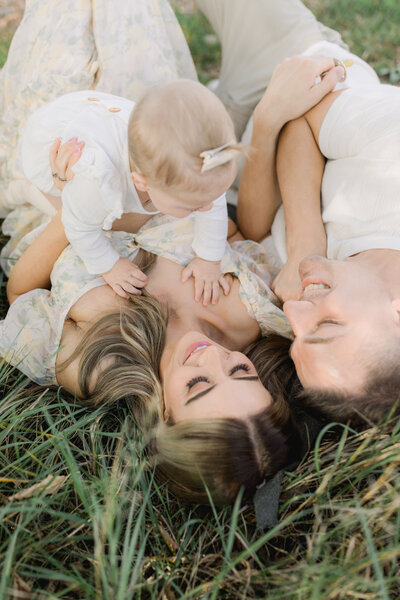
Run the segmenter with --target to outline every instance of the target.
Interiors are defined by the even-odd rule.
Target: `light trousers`
[[[283,59],[303,52],[319,41],[326,40],[346,47],[338,33],[318,22],[310,10],[305,7],[301,0],[196,0],[198,6],[210,22],[219,38],[222,46],[222,60],[219,84],[215,91],[227,108],[234,122],[237,137],[240,138],[252,112],[265,91],[274,69]]]

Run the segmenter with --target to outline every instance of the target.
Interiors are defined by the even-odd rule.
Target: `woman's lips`
[[[191,344],[187,349],[183,363],[184,365],[186,362],[192,354],[211,345],[211,343],[209,342],[202,341]]]

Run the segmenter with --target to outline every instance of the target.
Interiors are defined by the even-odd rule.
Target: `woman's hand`
[[[322,224],[320,230],[316,226],[316,232],[305,233],[306,242],[302,239],[295,246],[296,250],[292,252],[288,252],[288,257],[284,266],[274,280],[271,287],[274,292],[283,303],[289,300],[298,300],[302,292],[302,285],[299,273],[299,266],[302,260],[312,255],[322,256],[326,257],[326,249],[327,245],[325,229]]]
[[[279,130],[288,122],[301,116],[322,100],[344,76],[343,68],[336,66],[332,58],[317,56],[310,57],[304,56],[295,56],[285,60],[275,68],[266,92],[254,111],[254,126],[262,129],[264,125],[268,130]]]
[[[276,295],[282,302],[286,302],[288,300],[297,300],[300,298],[302,287],[299,271],[299,265],[302,260],[296,257],[290,257],[272,283],[272,289]]]
[[[49,156],[51,169],[54,182],[57,188],[62,191],[67,183],[74,178],[74,174],[72,168],[78,161],[81,156],[82,150],[85,144],[84,142],[78,142],[77,137],[71,139],[62,145],[60,139],[56,139],[51,148]]]

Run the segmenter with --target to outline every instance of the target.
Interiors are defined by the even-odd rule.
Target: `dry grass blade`
[[[8,501],[18,500],[22,500],[30,498],[38,494],[51,495],[56,494],[61,487],[70,476],[57,476],[49,475],[41,481],[10,496],[8,496]]]

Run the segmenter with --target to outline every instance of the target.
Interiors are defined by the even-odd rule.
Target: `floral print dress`
[[[7,61],[0,73],[0,216],[8,215],[3,224],[3,233],[11,237],[1,253],[1,265],[7,276],[13,264],[46,225],[54,211],[44,196],[22,176],[19,160],[19,140],[27,118],[45,103],[69,92],[85,89],[95,89],[135,100],[144,88],[153,83],[181,77],[196,79],[196,74],[190,53],[174,14],[167,0],[130,0],[126,2],[106,0],[26,0],[25,14],[11,44]],[[71,307],[87,291],[105,283],[102,278],[90,274],[69,245],[55,263],[51,276],[51,290],[35,289],[19,297],[11,306],[4,320],[0,322],[0,356],[36,382],[47,385],[56,383],[55,363],[65,320]],[[240,297],[252,317],[258,321],[262,332],[276,331],[291,338],[291,330],[269,287],[270,282],[276,271],[272,259],[258,243],[238,242],[227,248],[221,264],[224,272],[232,273],[240,279]],[[177,220],[164,216],[156,216],[136,235],[109,231],[110,241],[120,255],[133,259],[139,247],[184,265],[192,259],[193,217]]]

